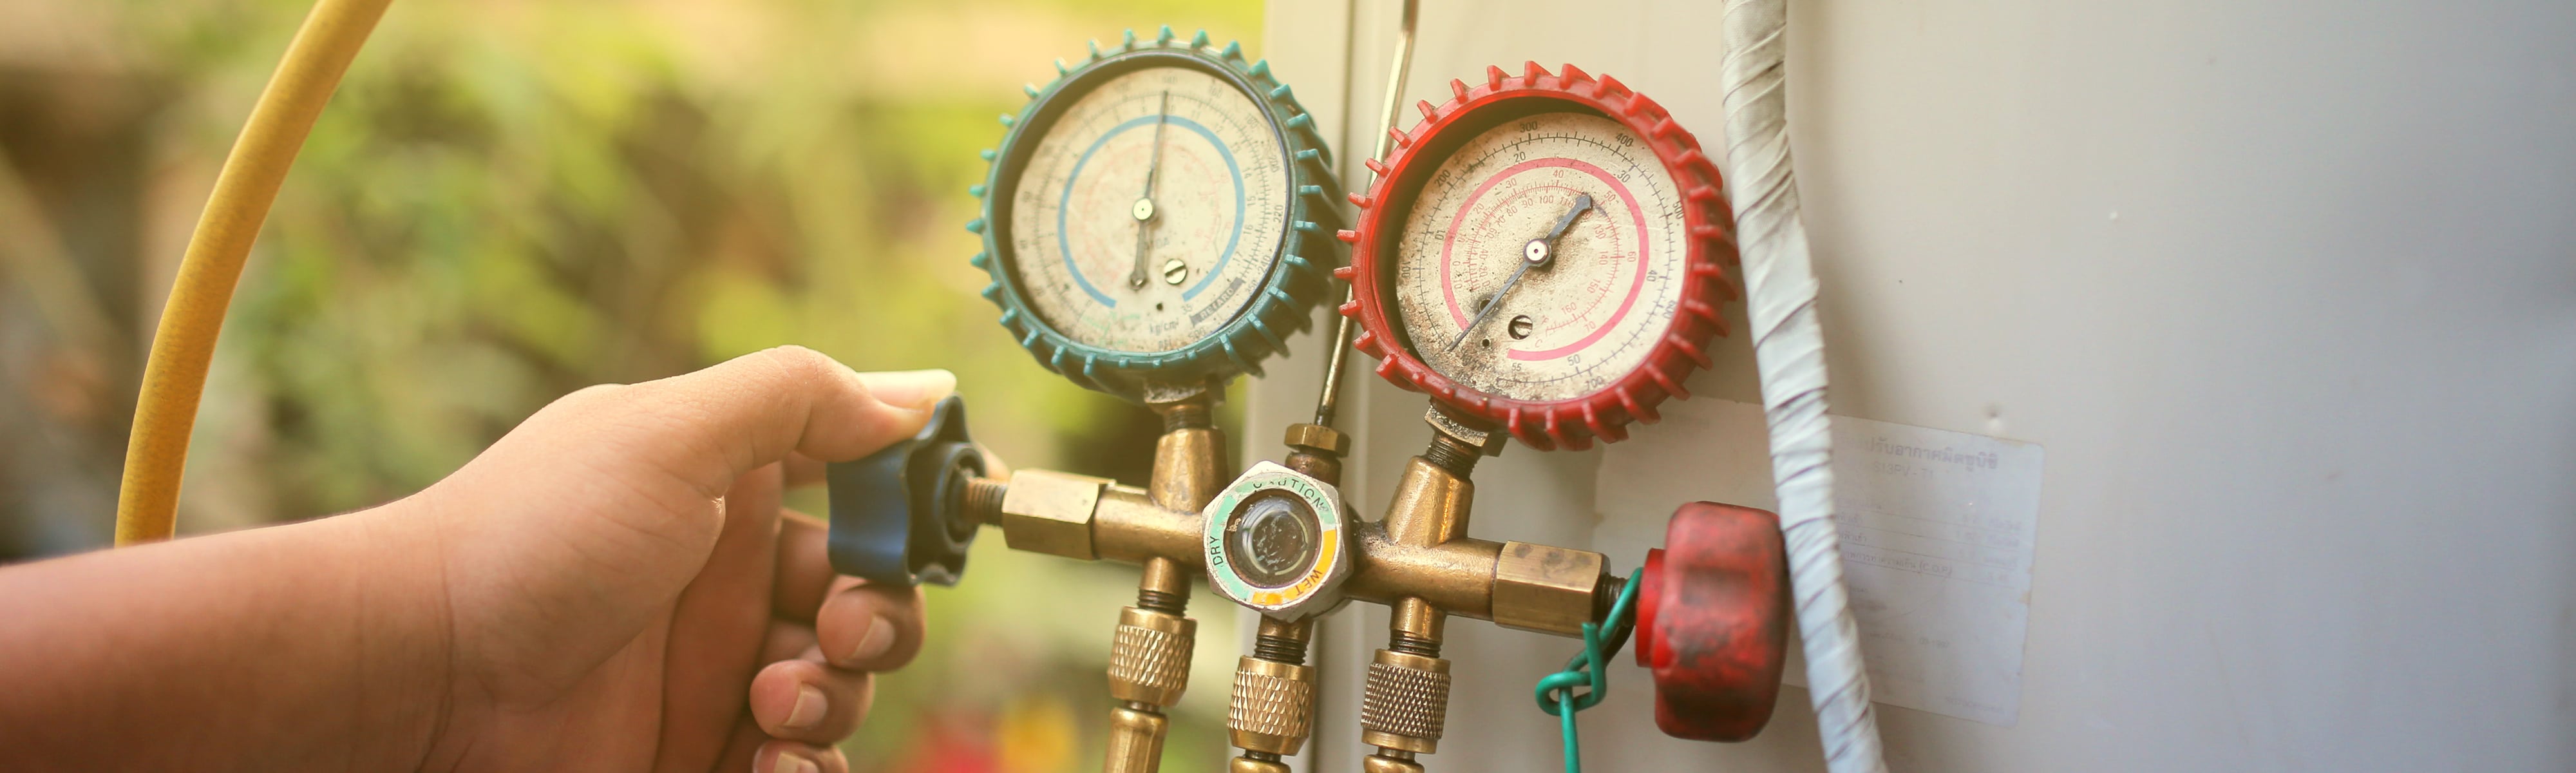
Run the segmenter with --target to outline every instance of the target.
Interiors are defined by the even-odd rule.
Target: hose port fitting
[[[1296,754],[1311,730],[1312,705],[1315,694],[1315,668],[1305,665],[1249,656],[1238,659],[1228,715],[1229,739],[1233,746],[1246,750],[1246,760],[1264,761],[1249,755],[1260,753],[1283,756]]]
[[[1131,607],[1122,609],[1119,622],[1114,631],[1108,671],[1110,693],[1114,699],[1158,707],[1173,705],[1187,688],[1191,655],[1194,648],[1195,620],[1165,611]]]
[[[1362,744],[1421,755],[1435,752],[1445,729],[1445,713],[1451,685],[1450,664],[1445,658],[1382,648],[1376,651],[1367,675],[1361,711]]]

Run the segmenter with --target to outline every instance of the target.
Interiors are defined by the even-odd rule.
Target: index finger
[[[636,385],[626,394],[635,415],[657,417],[667,424],[647,430],[663,441],[639,447],[639,462],[657,467],[711,497],[720,495],[733,479],[750,470],[785,458],[792,451],[824,462],[853,460],[914,434],[927,420],[930,407],[953,391],[956,379],[947,370],[932,370],[861,374],[826,356],[802,347],[786,346],[747,355],[696,372]]]

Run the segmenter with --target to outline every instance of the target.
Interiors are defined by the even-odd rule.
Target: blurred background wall
[[[809,345],[862,369],[950,367],[976,408],[978,436],[1014,462],[1142,481],[1156,426],[1151,414],[1047,376],[995,324],[964,224],[985,166],[974,154],[1001,137],[996,118],[1090,40],[1166,23],[1259,47],[1260,4],[1219,0],[977,0],[918,4],[860,0],[443,0],[395,3],[316,128],[254,251],[214,361],[179,511],[183,534],[248,527],[363,508],[399,497],[441,477],[551,398],[591,383],[652,380],[781,343]],[[230,142],[308,5],[307,0],[0,0],[0,562],[104,547],[144,351],[180,254]],[[848,748],[861,771],[1054,771],[1096,765],[1108,613],[1132,595],[1133,572],[1005,551],[987,539],[974,554],[978,583],[929,591],[936,647],[911,669],[880,681],[877,713]],[[1223,689],[1200,689],[1177,712],[1170,754],[1216,760],[1223,752]],[[1231,641],[1202,642],[1200,685],[1223,685]],[[1208,631],[1233,631],[1231,605],[1194,607]],[[818,491],[790,503],[819,513]]]

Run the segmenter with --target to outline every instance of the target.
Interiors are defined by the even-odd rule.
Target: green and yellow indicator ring
[[[1352,567],[1344,512],[1335,487],[1266,460],[1253,466],[1217,495],[1204,512],[1203,553],[1212,586],[1231,600],[1274,617],[1292,621],[1326,613],[1340,602],[1339,589]]]

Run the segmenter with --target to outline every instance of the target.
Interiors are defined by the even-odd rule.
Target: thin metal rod
[[[1373,158],[1383,160],[1391,150],[1392,134],[1402,98],[1404,81],[1409,69],[1414,47],[1418,0],[1404,0],[1395,56],[1389,72],[1378,128]],[[1353,317],[1338,316],[1313,424],[1330,427],[1337,411],[1338,395],[1355,323]],[[1342,303],[1346,305],[1353,300],[1355,291],[1347,287]]]

